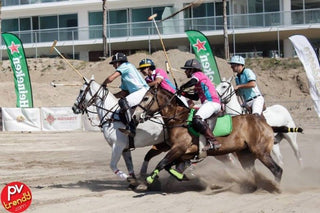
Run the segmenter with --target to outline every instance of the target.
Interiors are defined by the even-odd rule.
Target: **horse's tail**
[[[294,132],[303,133],[303,129],[300,127],[293,128],[285,126],[280,126],[278,127],[272,126],[273,131],[276,133],[285,133]]]

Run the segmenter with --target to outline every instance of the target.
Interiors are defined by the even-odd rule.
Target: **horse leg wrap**
[[[179,172],[172,168],[170,168],[169,171],[170,174],[174,176],[177,180],[182,181],[184,178],[184,174]]]
[[[146,180],[148,184],[152,184],[155,179],[157,176],[159,172],[159,170],[157,169],[153,171],[152,175],[147,177]]]

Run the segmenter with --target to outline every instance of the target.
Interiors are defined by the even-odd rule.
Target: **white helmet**
[[[234,56],[232,56],[230,61],[227,63],[232,64],[240,64],[244,66],[245,64],[245,60],[242,56],[236,55]]]

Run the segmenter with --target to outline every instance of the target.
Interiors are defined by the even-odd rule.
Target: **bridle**
[[[150,88],[149,90],[152,95],[152,98],[150,102],[145,107],[141,105],[142,102],[137,105],[139,107],[143,109],[144,110],[143,114],[144,112],[145,117],[142,118],[145,120],[149,120],[154,117],[156,117],[155,112],[152,112],[152,110],[150,110],[153,104],[156,102],[158,106],[158,108],[157,112],[161,113],[160,112],[169,105],[170,105],[173,99],[176,98],[175,95],[172,95],[168,101],[164,104],[162,106],[159,102],[158,95],[158,88],[154,87],[155,88]],[[162,118],[168,120],[166,121],[173,120],[181,120],[177,118],[178,114],[175,112],[173,116],[169,117],[167,117],[162,115]],[[169,126],[172,127],[174,126]],[[179,126],[181,126],[180,124]]]
[[[114,114],[118,107],[120,107],[116,103],[111,109],[107,109],[103,107],[96,104],[96,102],[97,98],[101,99],[102,104],[103,103],[108,95],[109,94],[109,90],[103,86],[101,85],[97,91],[93,94],[91,88],[91,84],[93,80],[88,81],[90,82],[85,82],[86,87],[84,91],[81,92],[81,96],[78,97],[76,106],[82,113],[86,113],[88,117],[92,124],[92,121],[87,113],[97,114],[97,112],[96,111],[92,111],[88,109],[91,106],[95,106],[95,107],[103,110],[106,111],[106,112],[100,121],[99,127],[103,126],[106,122],[114,121],[116,119],[105,119],[108,114],[110,113]],[[90,94],[91,98],[86,102],[85,100],[88,93]],[[103,91],[103,92],[100,98],[98,94],[101,90]]]
[[[237,110],[232,109],[232,108],[227,106],[227,105],[231,100],[232,96],[236,94],[236,91],[232,89],[232,84],[230,82],[226,81],[222,81],[221,83],[227,83],[228,85],[227,89],[221,94],[218,92],[218,96],[219,95],[221,99],[221,103],[225,105],[225,107],[229,108],[232,111],[237,113],[236,115],[242,114],[242,112],[238,112]]]

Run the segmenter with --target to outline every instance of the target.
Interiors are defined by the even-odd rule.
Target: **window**
[[[45,16],[43,17],[39,17],[40,27],[42,30],[39,34],[39,41],[42,42],[50,42],[56,40],[58,40],[58,34],[57,30],[58,24],[58,17],[56,16]],[[53,30],[50,30],[51,29]]]
[[[109,26],[109,36],[112,37],[120,37],[127,36],[129,35],[127,27],[128,17],[128,11],[126,10],[117,10],[115,11],[109,11],[108,16],[108,23],[112,25]]]
[[[262,13],[263,11],[263,0],[248,0],[248,7],[249,13],[251,13],[249,16],[249,25],[252,26],[260,26],[258,27],[264,26],[264,20],[263,14],[257,14],[258,13]],[[255,14],[251,14],[253,13],[255,13]]]
[[[7,32],[18,31],[19,29],[18,23],[18,19],[6,19],[2,20],[2,32]]]
[[[313,9],[320,8],[320,1],[310,0],[305,0],[305,9]]]
[[[21,18],[20,21],[20,40],[21,38],[22,42],[27,43],[31,43],[32,41],[31,23],[31,19],[29,18]]]
[[[59,40],[71,40],[78,39],[78,31],[77,27],[78,25],[77,14],[69,14],[67,15],[59,15],[59,28],[65,28],[63,29],[59,29]],[[67,28],[69,29],[66,29]]]
[[[303,0],[291,0],[291,10],[302,10],[303,8]]]
[[[102,31],[103,17],[103,13],[101,12],[90,12],[89,15],[89,37],[90,39],[97,38],[102,38]]]
[[[138,9],[132,9],[132,27],[131,32],[132,30],[132,35],[136,36],[137,35],[148,35],[152,27],[151,22],[149,24],[148,19],[148,17],[152,15],[151,12],[151,8],[140,8]],[[140,23],[135,23],[135,22],[139,22]],[[159,29],[161,29],[160,26]]]

